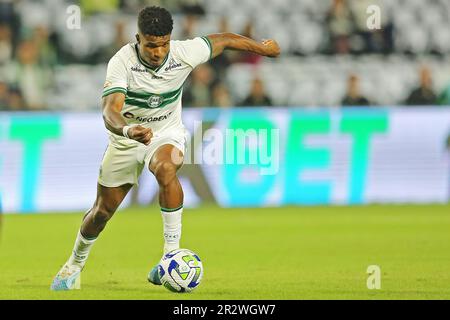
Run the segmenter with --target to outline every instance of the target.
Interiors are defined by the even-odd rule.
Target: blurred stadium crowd
[[[216,32],[236,32],[256,39],[273,38],[279,42],[283,52],[282,57],[274,60],[237,52],[229,52],[197,68],[184,86],[184,107],[275,106],[302,106],[309,107],[351,105],[450,105],[450,0],[189,0],[85,0],[75,1],[53,0],[0,0],[0,110],[98,110],[107,62],[111,56],[125,44],[135,39],[137,11],[145,5],[161,5],[173,12],[175,23],[173,39],[184,39]],[[382,30],[367,30],[367,7],[374,4],[381,8]],[[74,4],[81,8],[81,29],[67,28],[68,7]]]

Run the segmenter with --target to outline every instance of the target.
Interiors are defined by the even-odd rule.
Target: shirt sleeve
[[[115,55],[110,60],[108,64],[107,69],[106,80],[104,85],[102,97],[104,97],[110,94],[117,92],[121,92],[125,94],[127,93],[127,87],[128,83],[127,78],[127,70],[124,62],[119,56]]]
[[[205,36],[203,37],[197,37],[191,40],[182,41],[179,49],[179,53],[182,59],[193,68],[201,64],[206,62],[211,59],[212,53],[212,46],[210,40]]]

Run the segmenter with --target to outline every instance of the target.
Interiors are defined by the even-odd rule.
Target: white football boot
[[[72,290],[81,288],[81,278],[80,276],[82,269],[81,267],[73,265],[69,265],[66,263],[57,274],[52,283],[50,289],[55,291]]]

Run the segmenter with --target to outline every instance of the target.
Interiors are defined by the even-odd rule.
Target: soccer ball
[[[159,264],[158,270],[162,285],[169,290],[173,292],[191,292],[199,285],[203,275],[203,266],[201,261],[197,254],[187,249],[176,249],[164,255]]]

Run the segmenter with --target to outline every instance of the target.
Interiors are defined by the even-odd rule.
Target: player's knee
[[[114,211],[110,209],[105,206],[100,205],[95,208],[96,209],[93,214],[93,220],[96,225],[105,225],[111,218],[114,213]]]
[[[159,184],[160,185],[164,186],[169,184],[176,176],[176,165],[170,162],[166,161],[161,161],[163,162],[158,163],[154,171],[154,174]]]

